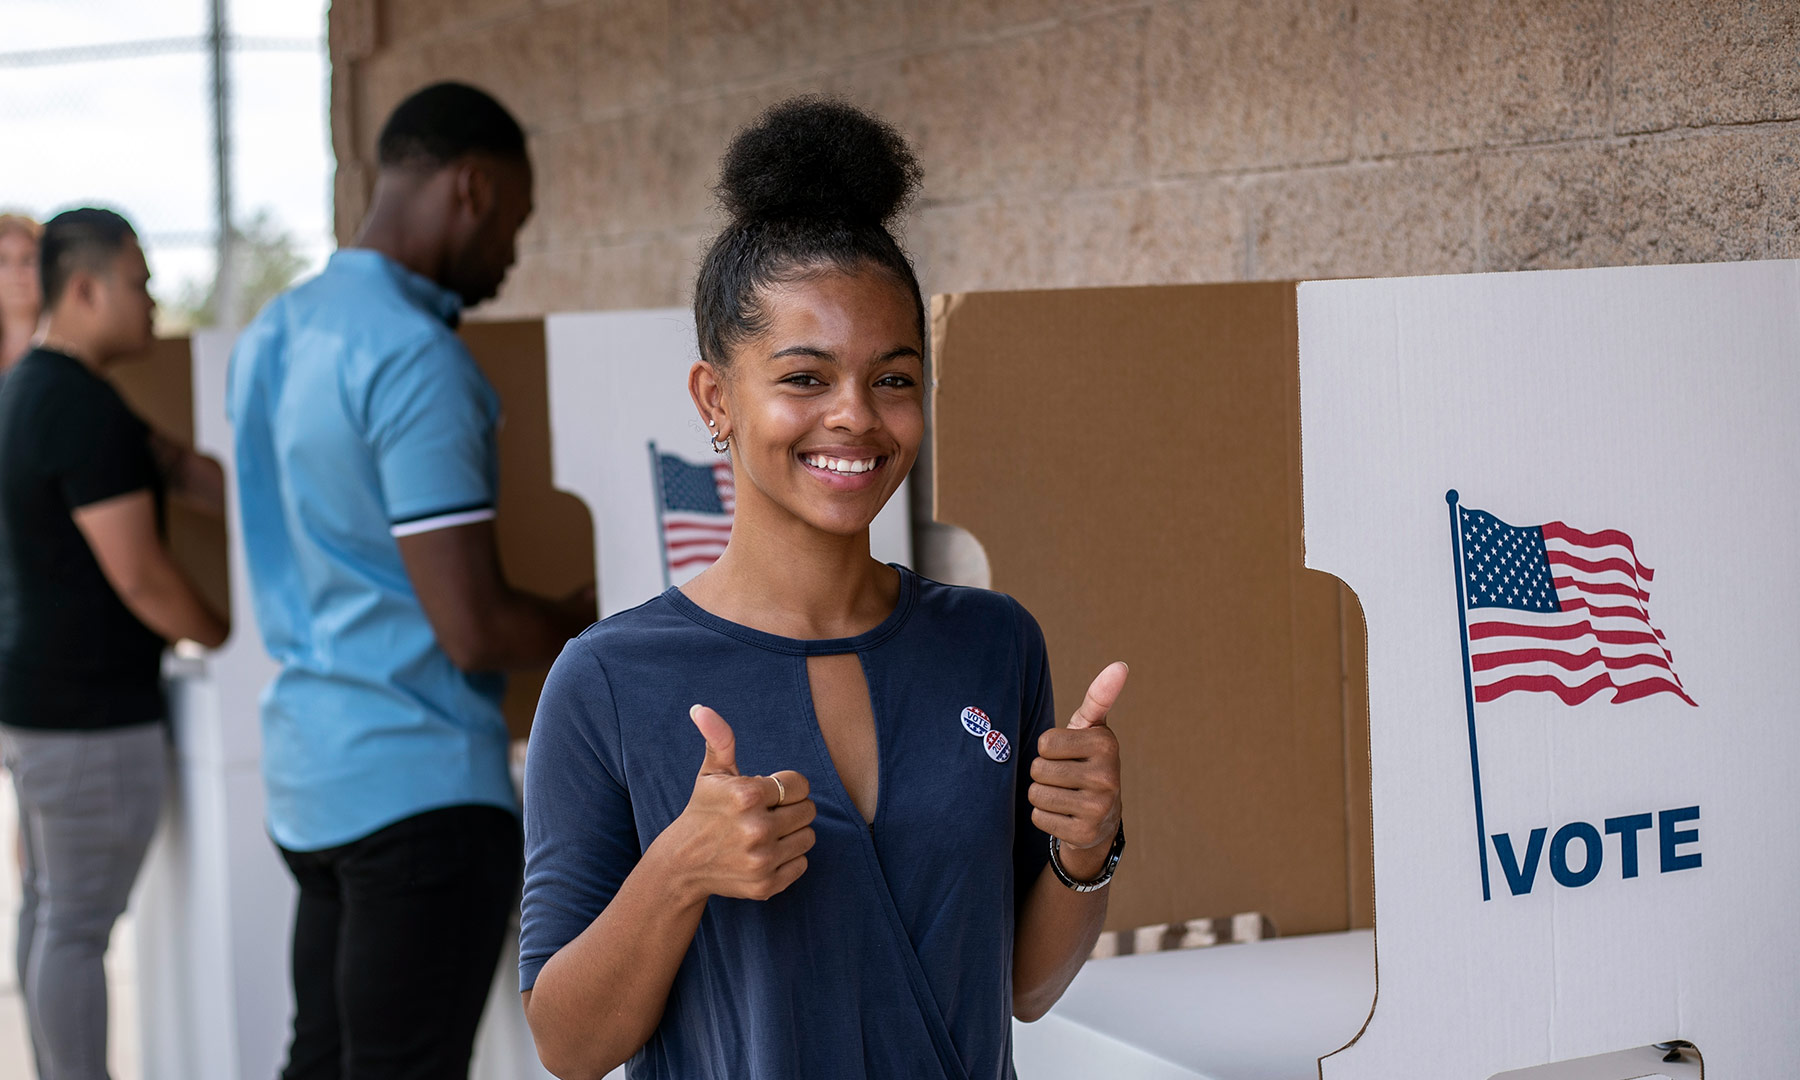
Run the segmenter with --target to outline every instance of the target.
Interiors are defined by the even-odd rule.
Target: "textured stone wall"
[[[348,240],[366,208],[380,123],[405,93],[433,80],[457,77],[489,88],[522,118],[538,170],[537,213],[522,236],[520,261],[485,317],[685,304],[714,217],[709,186],[729,135],[767,105],[802,91],[845,95],[889,117],[910,135],[927,169],[924,196],[904,233],[927,292],[1359,276],[1800,257],[1800,0],[524,0],[333,0],[330,17],[337,236]],[[917,560],[943,580],[982,581],[980,552],[957,533],[928,526],[916,530]],[[914,472],[915,518],[930,520],[929,469]]]
[[[767,104],[803,90],[843,94],[890,117],[914,139],[926,166],[925,196],[906,233],[928,291],[1430,273],[1800,256],[1800,0],[1166,0],[343,0],[330,12],[338,236],[351,236],[365,207],[379,123],[405,93],[433,79],[458,77],[490,88],[523,119],[538,167],[538,210],[494,315],[684,304],[712,216],[708,186],[728,134]]]

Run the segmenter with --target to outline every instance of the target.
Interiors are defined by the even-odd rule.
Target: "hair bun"
[[[922,170],[904,138],[894,127],[846,102],[825,97],[810,96],[791,99],[771,107],[733,139],[722,161],[718,193],[721,204],[738,222],[816,218],[836,219],[852,225],[885,225],[909,203],[921,181]]]

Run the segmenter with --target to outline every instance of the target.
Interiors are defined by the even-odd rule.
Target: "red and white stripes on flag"
[[[735,507],[735,491],[732,470],[728,461],[718,461],[711,466],[723,510],[722,514],[665,509],[663,513],[663,524],[669,569],[673,572],[697,571],[710,565],[722,555],[730,538]]]
[[[1615,529],[1589,533],[1556,521],[1537,527],[1513,527],[1483,511],[1461,508],[1463,576],[1467,599],[1467,635],[1475,701],[1488,702],[1517,691],[1550,693],[1572,706],[1607,691],[1615,705],[1666,692],[1694,705],[1676,670],[1665,634],[1652,623],[1648,608],[1655,572],[1640,561],[1630,536]]]
[[[658,519],[665,585],[688,579],[713,563],[723,554],[731,535],[735,506],[735,490],[732,469],[728,458],[700,464],[691,463],[674,454],[659,452],[653,442],[650,447],[653,477],[658,497]]]

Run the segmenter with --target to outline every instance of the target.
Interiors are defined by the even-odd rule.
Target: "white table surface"
[[[1014,1024],[1015,1064],[1022,1080],[1318,1080],[1318,1058],[1342,1047],[1358,1034],[1369,1015],[1375,993],[1374,940],[1371,931],[1353,931],[1089,961],[1052,1012],[1035,1024]],[[1660,1050],[1646,1047],[1504,1073],[1492,1080],[1700,1080],[1700,1063],[1691,1052],[1678,1062],[1664,1063]]]
[[[1034,1025],[1015,1024],[1015,1060],[1021,1080],[1045,1080],[1102,1075],[1129,1080],[1317,1080],[1319,1056],[1333,1052],[1357,1036],[1369,1014],[1375,992],[1373,933],[1353,931],[1089,961],[1052,1012]]]

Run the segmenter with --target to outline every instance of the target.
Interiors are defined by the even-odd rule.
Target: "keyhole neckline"
[[[719,617],[696,603],[677,587],[671,586],[661,596],[677,610],[698,625],[754,646],[776,653],[806,656],[864,652],[883,644],[903,627],[913,609],[918,590],[918,577],[912,570],[898,563],[889,563],[899,573],[900,583],[899,597],[892,612],[874,628],[856,636],[824,639],[796,639],[768,633]]]

